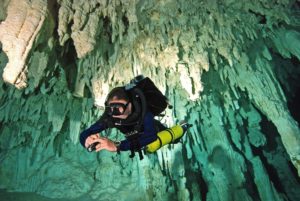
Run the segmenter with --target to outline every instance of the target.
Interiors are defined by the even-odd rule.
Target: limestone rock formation
[[[51,30],[50,19],[46,25],[45,20],[47,16],[47,1],[42,1],[38,0],[34,1],[18,1],[10,1],[7,8],[7,16],[5,20],[1,23],[0,32],[0,40],[2,44],[3,51],[5,52],[9,59],[9,60],[3,72],[3,79],[7,82],[13,84],[18,88],[22,88],[26,86],[26,79],[27,63],[29,52],[35,49],[34,45],[38,45],[38,35],[46,31],[47,28]],[[41,30],[43,25],[45,30]]]
[[[300,200],[300,131],[299,126],[300,68],[300,6],[297,0],[252,1],[240,0],[203,0],[199,1],[185,0],[111,0],[76,1],[68,0],[0,0],[0,72],[3,76],[0,82],[0,190],[0,200],[13,195],[16,200],[24,198],[18,192],[29,193],[28,197],[39,199],[88,200],[193,200],[221,201],[260,200]],[[149,77],[169,99],[174,109],[167,109],[161,121],[170,126],[184,119],[194,125],[178,144],[165,146],[155,153],[147,156],[141,162],[137,157],[131,160],[126,152],[119,155],[110,152],[88,153],[78,142],[79,133],[101,117],[106,96],[113,87],[123,85],[139,73]],[[117,130],[110,130],[101,134],[116,140],[124,137]]]

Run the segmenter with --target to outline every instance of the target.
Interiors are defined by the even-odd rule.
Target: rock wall
[[[226,200],[300,200],[300,135],[297,102],[299,88],[300,26],[299,2],[294,0],[218,1],[151,0],[147,1],[129,0],[120,1],[26,0],[3,0],[0,6],[0,72],[3,76],[0,82],[0,188],[18,192],[33,192],[50,198],[112,200],[207,200],[211,201]],[[165,146],[154,154],[147,155],[143,161],[128,159],[129,152],[118,155],[104,151],[98,154],[86,152],[78,142],[79,133],[97,120],[102,113],[105,97],[111,88],[125,84],[138,73],[150,77],[168,98],[174,107],[167,110],[161,121],[170,126],[184,119],[193,125],[180,144]],[[122,135],[114,130],[102,133],[113,139],[122,139]]]

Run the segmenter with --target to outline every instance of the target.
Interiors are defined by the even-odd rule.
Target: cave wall
[[[290,0],[225,1],[141,0],[116,1],[28,0],[2,0],[0,7],[0,72],[3,77],[0,82],[0,188],[16,192],[33,192],[51,198],[85,199],[112,200],[299,200],[300,146],[299,118],[294,115],[298,111],[295,107],[299,89],[300,25],[299,2]],[[171,102],[173,109],[167,109],[162,122],[170,126],[184,119],[193,125],[180,144],[165,146],[154,154],[147,155],[143,161],[128,159],[129,152],[118,155],[104,151],[99,153],[88,153],[79,145],[78,138],[80,132],[97,120],[102,113],[105,97],[111,88],[125,84],[138,73],[150,77]],[[114,130],[102,134],[114,139],[121,139],[122,135]]]

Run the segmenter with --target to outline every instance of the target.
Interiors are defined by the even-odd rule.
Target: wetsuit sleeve
[[[154,124],[154,116],[151,112],[147,112],[144,118],[144,131],[140,136],[138,140],[141,147],[143,147],[149,144],[157,139],[157,133]],[[126,151],[130,150],[130,142],[127,138],[126,140],[121,141],[120,147],[120,151]]]
[[[85,147],[85,142],[86,140],[90,135],[98,133],[104,130],[105,130],[105,128],[104,124],[100,122],[97,122],[91,126],[87,129],[83,131],[80,135],[80,142],[83,147]]]

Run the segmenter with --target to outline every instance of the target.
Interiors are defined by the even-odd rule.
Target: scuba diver
[[[182,123],[171,128],[167,128],[153,117],[157,116],[169,106],[171,108],[166,97],[165,97],[148,77],[145,78],[141,75],[136,77],[126,86],[114,88],[108,95],[105,102],[105,111],[98,121],[80,134],[80,144],[90,152],[95,151],[106,150],[112,152],[131,151],[131,158],[135,156],[135,152],[138,152],[141,160],[143,159],[143,155],[142,150],[151,154],[163,146],[170,143],[177,143],[186,131],[191,125],[187,123]],[[99,133],[110,128],[116,128],[124,134],[126,139],[122,141],[113,141],[105,137],[101,137]]]

